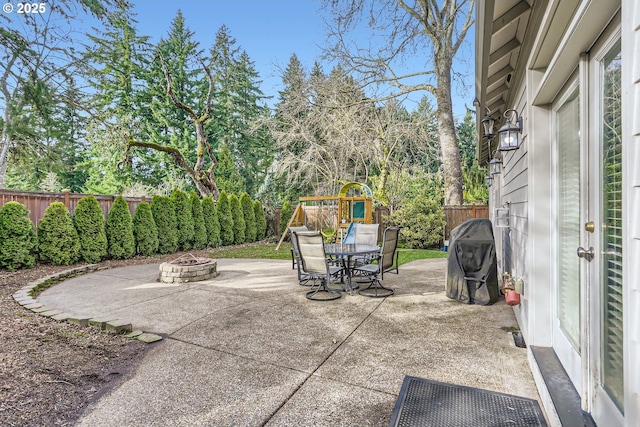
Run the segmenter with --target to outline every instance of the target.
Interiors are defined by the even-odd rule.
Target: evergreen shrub
[[[256,240],[259,241],[263,240],[266,236],[267,227],[267,223],[265,213],[262,204],[259,200],[253,201],[253,207],[256,224]]]
[[[176,215],[176,221],[178,240],[178,245],[181,250],[188,250],[193,248],[194,238],[194,223],[192,209],[189,197],[183,190],[176,189],[171,193],[171,198],[173,202]]]
[[[35,263],[35,250],[37,243],[35,229],[33,224],[29,218],[29,212],[21,203],[10,201],[0,208],[0,268],[11,270],[32,267]]]
[[[218,220],[218,214],[216,205],[212,197],[208,196],[202,200],[203,216],[207,234],[207,244],[211,247],[218,247],[220,244],[220,224]]]
[[[154,222],[156,224],[158,235],[158,252],[161,254],[168,254],[177,251],[178,247],[178,236],[176,228],[176,220],[175,209],[172,201],[169,197],[163,196],[153,196],[152,200],[151,209]]]
[[[287,227],[287,225],[293,214],[293,210],[291,205],[289,201],[285,201],[282,206],[280,214],[279,235],[283,234]]]
[[[141,255],[146,256],[151,256],[157,253],[159,244],[158,235],[158,231],[151,211],[151,207],[147,202],[142,202],[137,205],[133,220],[133,231],[136,244],[136,252]]]
[[[105,228],[105,217],[99,203],[94,196],[86,196],[79,200],[74,212],[73,220],[78,236],[80,244],[80,258],[84,261],[90,263],[97,263],[104,259],[107,255],[107,240]]]
[[[192,215],[194,226],[194,232],[193,247],[198,250],[207,247],[207,230],[204,221],[202,203],[201,205],[200,197],[193,191],[189,195],[192,211]]]
[[[220,226],[220,236],[222,245],[231,245],[234,241],[234,221],[232,216],[229,198],[226,192],[222,191],[220,194],[217,205],[218,213],[218,218]]]
[[[106,229],[108,245],[108,252],[109,256],[115,259],[126,259],[132,257],[135,253],[135,240],[133,232],[133,225],[132,218],[127,203],[122,196],[118,196],[115,200],[108,214]]]
[[[247,193],[243,193],[240,199],[240,203],[242,208],[245,224],[245,242],[255,242],[257,234],[256,221],[255,214],[253,208],[253,203],[250,197]]]
[[[74,226],[70,213],[64,204],[60,202],[52,202],[45,211],[44,215],[38,226],[38,250],[40,259],[45,262],[49,262],[55,265],[71,265],[79,259],[80,244],[77,232]]]
[[[229,201],[233,221],[234,243],[237,244],[243,244],[246,240],[246,225],[244,219],[244,213],[238,197],[234,194],[230,194]]]

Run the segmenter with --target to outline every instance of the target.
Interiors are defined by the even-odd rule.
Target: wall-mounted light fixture
[[[486,115],[481,122],[483,126],[484,130],[484,133],[483,138],[486,139],[491,139],[495,136],[493,132],[494,132],[493,127],[494,129],[495,119],[490,116],[491,115]]]
[[[506,151],[518,149],[520,144],[523,125],[522,118],[515,109],[509,109],[504,112],[504,116],[507,120],[506,124],[500,128],[498,132],[499,142],[498,150],[502,151]]]
[[[491,187],[493,183],[493,178],[491,174],[488,174],[485,178],[485,184],[488,186],[486,187]]]
[[[489,169],[490,173],[492,176],[498,174],[500,174],[502,170],[502,161],[494,156],[489,162]]]

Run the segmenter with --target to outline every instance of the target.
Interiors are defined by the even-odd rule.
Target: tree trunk
[[[2,139],[0,145],[0,189],[6,188],[6,175],[8,167],[9,138],[3,130]]]
[[[439,69],[437,73],[437,85],[436,94],[437,110],[436,114],[437,118],[444,173],[445,205],[461,205],[463,201],[462,178],[462,173],[458,143],[456,135],[453,114],[451,92],[451,74],[450,67],[445,67]]]

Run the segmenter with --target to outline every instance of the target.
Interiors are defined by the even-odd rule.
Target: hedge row
[[[132,218],[125,199],[118,195],[105,219],[98,202],[93,196],[86,196],[79,201],[72,218],[64,204],[55,201],[48,207],[36,230],[29,218],[29,212],[21,203],[7,202],[0,210],[0,268],[11,270],[31,267],[36,263],[36,259],[56,265],[68,265],[80,261],[95,263],[107,258],[124,259],[137,255],[150,256],[156,254],[167,254],[181,250],[199,249],[263,240],[266,234],[266,219],[264,209],[259,201],[252,201],[247,193],[239,197],[221,192],[217,205],[211,197],[200,199],[196,193],[187,194],[180,190],[174,190],[170,197],[154,196],[151,205],[143,202],[138,205]]]

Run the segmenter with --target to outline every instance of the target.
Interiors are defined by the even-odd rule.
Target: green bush
[[[246,225],[244,219],[244,214],[240,202],[238,198],[235,194],[231,194],[229,198],[229,202],[232,216],[233,220],[234,242],[236,244],[241,244],[245,242],[246,236]]]
[[[222,191],[220,194],[217,205],[218,214],[218,218],[220,226],[220,236],[222,245],[231,245],[234,241],[234,222],[228,197],[226,192]]]
[[[176,189],[172,192],[171,196],[176,214],[176,220],[178,240],[179,249],[186,250],[193,248],[194,238],[194,223],[192,209],[189,197],[184,191]]]
[[[405,202],[400,209],[394,212],[391,216],[391,221],[395,224],[403,227],[400,233],[401,240],[405,243],[406,247],[413,249],[423,249],[439,247],[443,238],[445,223],[443,210],[441,205],[435,201],[430,199],[424,199]]]
[[[55,265],[67,265],[72,264],[77,261],[79,257],[80,245],[77,232],[73,224],[69,211],[63,203],[53,201],[45,211],[44,215],[38,226],[38,246],[39,256],[42,261],[51,263]]]
[[[78,236],[80,244],[80,256],[83,261],[90,263],[97,263],[104,259],[107,255],[107,240],[105,228],[105,217],[99,203],[94,196],[86,196],[79,200],[74,212],[73,220]]]
[[[132,257],[135,253],[135,240],[133,232],[133,225],[132,218],[127,203],[122,196],[118,196],[115,200],[108,214],[107,219],[106,231],[108,244],[108,253],[110,257],[117,259],[126,259]]]
[[[133,220],[133,231],[136,244],[136,252],[141,255],[146,256],[151,256],[157,253],[159,244],[158,235],[158,231],[152,214],[150,205],[146,202],[142,202],[137,205]]]
[[[293,214],[293,210],[291,205],[289,201],[284,201],[280,214],[279,235],[282,235],[287,227],[287,225]]]
[[[207,233],[207,244],[212,247],[218,247],[220,244],[220,224],[218,218],[217,208],[212,197],[206,197],[202,200],[202,204],[204,221]]]
[[[256,242],[257,231],[255,214],[253,208],[253,203],[250,197],[247,193],[243,193],[240,199],[240,203],[242,208],[245,224],[245,242]]]
[[[194,234],[193,247],[198,250],[207,247],[207,232],[206,227],[204,222],[203,211],[202,205],[199,196],[193,191],[189,195],[192,209],[192,214],[194,225]]]
[[[161,254],[168,254],[177,251],[178,247],[178,236],[176,228],[176,220],[175,209],[172,201],[169,197],[163,196],[153,196],[151,208],[153,219],[156,225],[158,234],[158,252]]]
[[[253,206],[254,214],[256,222],[256,240],[258,241],[262,240],[266,237],[267,223],[265,214],[261,201],[257,200],[253,202]]]
[[[20,203],[11,201],[5,204],[0,210],[0,268],[11,270],[32,267],[35,263],[35,256],[34,252],[37,243],[35,229],[33,224],[29,218],[29,211]]]

